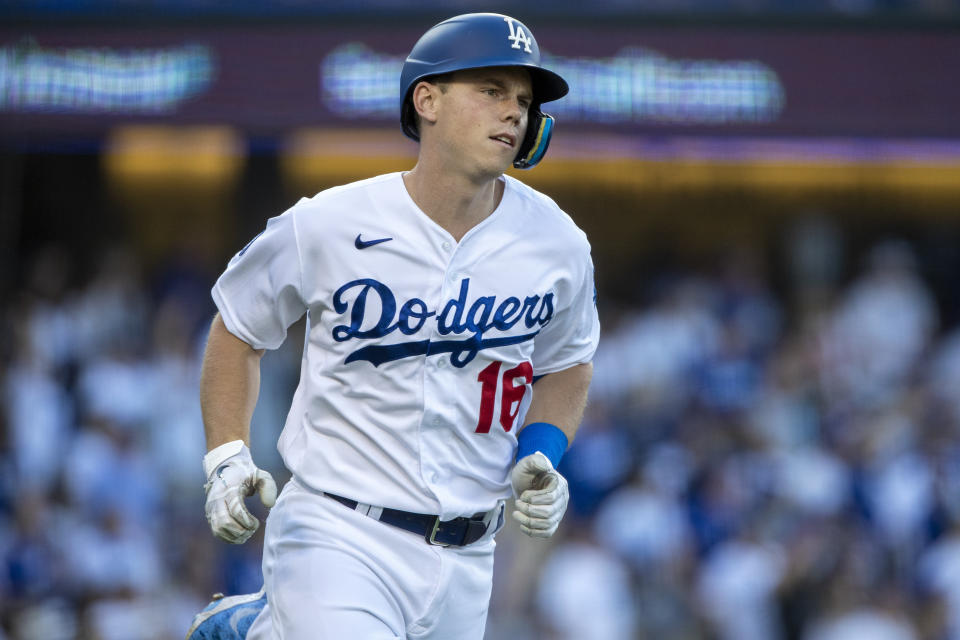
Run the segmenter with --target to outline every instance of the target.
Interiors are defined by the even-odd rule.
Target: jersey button
[[[434,472],[430,474],[430,481],[435,484],[438,482],[439,478],[438,473]]]
[[[448,364],[448,360],[445,358],[441,357],[437,359],[437,367],[441,369],[447,368]]]
[[[443,241],[441,245],[443,249],[443,250],[448,252],[451,250],[452,246],[450,242],[448,241]]]

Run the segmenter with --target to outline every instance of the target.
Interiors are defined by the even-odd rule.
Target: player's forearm
[[[249,425],[258,397],[260,381],[260,360],[264,351],[254,349],[228,331],[218,313],[213,321],[204,355],[200,385],[200,398],[208,451],[224,443],[240,439],[249,445]]]
[[[549,374],[538,380],[534,386],[531,404],[524,421],[524,425],[539,422],[546,422],[554,425],[561,429],[567,437],[568,442],[572,442],[582,419],[586,404],[589,385],[592,377],[592,363],[585,363],[557,372]]]

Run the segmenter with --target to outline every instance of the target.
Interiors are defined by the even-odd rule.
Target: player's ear
[[[439,106],[439,97],[442,92],[440,86],[426,81],[421,81],[415,86],[411,96],[412,105],[421,122],[435,123],[437,119],[437,113]]]

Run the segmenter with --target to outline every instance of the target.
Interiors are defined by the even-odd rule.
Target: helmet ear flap
[[[526,135],[513,162],[514,167],[520,169],[531,169],[542,159],[548,148],[555,122],[553,117],[541,111],[539,105],[534,105],[530,110]]]

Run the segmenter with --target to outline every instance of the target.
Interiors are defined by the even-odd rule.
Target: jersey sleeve
[[[599,339],[600,326],[596,305],[596,291],[594,283],[594,267],[589,253],[587,251],[571,281],[571,303],[562,307],[536,338],[533,357],[534,375],[538,376],[563,370],[573,366],[591,361],[596,350]]]
[[[212,289],[212,296],[228,330],[255,349],[276,349],[283,343],[289,326],[303,315],[307,308],[303,295],[301,261],[294,213],[293,209],[269,220],[264,231],[234,256]]]

